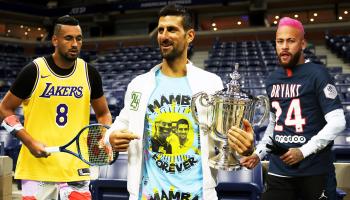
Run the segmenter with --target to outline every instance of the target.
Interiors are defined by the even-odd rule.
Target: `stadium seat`
[[[127,189],[127,184],[126,180],[127,176],[127,154],[120,154],[117,160],[112,165],[100,167],[99,176],[97,180],[92,180],[90,184],[90,188],[92,195],[92,199],[115,200],[127,200],[129,196]]]
[[[337,56],[342,58],[344,61],[345,62],[350,62],[350,36],[346,35],[334,35],[327,34],[325,37],[327,48],[331,49],[332,53],[336,54]]]
[[[244,168],[240,170],[231,172],[227,171],[219,170],[218,175],[218,184],[217,188],[218,195],[220,200],[237,199],[242,199],[253,200],[260,199],[261,194],[263,191],[263,180],[262,165],[260,164],[251,170]]]
[[[21,144],[19,140],[8,133],[4,130],[1,129],[0,132],[0,142],[2,143],[1,148],[3,148],[3,155],[9,156],[13,161],[13,170],[15,170],[17,160],[21,146]]]
[[[336,190],[337,196],[337,200],[343,200],[343,198],[348,194],[346,192],[338,188]]]
[[[229,172],[220,170],[218,176],[218,184],[217,188],[219,199],[223,200],[230,199],[259,199],[262,192],[263,191],[262,166],[258,165],[254,170],[250,170],[244,169],[237,171]],[[114,200],[121,200],[128,199],[128,193],[126,188],[127,164],[127,154],[120,154],[116,162],[109,166],[100,167],[99,178],[96,180],[91,181],[90,189],[91,189],[93,199]]]
[[[0,141],[0,156],[4,156],[5,155],[4,146],[4,142],[2,141]]]
[[[347,130],[343,132],[335,138],[333,148],[332,146],[332,151],[336,162],[345,162],[349,163],[350,161],[350,156],[349,158],[350,152],[350,131],[348,130]]]

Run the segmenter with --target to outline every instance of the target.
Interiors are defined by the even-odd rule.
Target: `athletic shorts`
[[[62,183],[52,182],[46,182],[27,180],[22,180],[22,200],[91,200],[91,194],[89,190],[89,181],[82,181]]]

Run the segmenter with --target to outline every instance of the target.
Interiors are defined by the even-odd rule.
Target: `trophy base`
[[[220,154],[217,155],[211,158],[209,158],[209,166],[211,167],[219,170],[232,171],[240,170],[242,167],[239,162],[233,155],[227,156],[224,155],[220,153]]]

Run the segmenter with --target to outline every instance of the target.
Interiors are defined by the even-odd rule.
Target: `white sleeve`
[[[346,123],[344,114],[343,109],[337,109],[330,112],[325,115],[325,119],[327,123],[317,134],[310,139],[307,143],[300,147],[300,149],[304,157],[304,158],[308,156],[313,153],[315,153],[324,148],[332,141],[335,139],[338,134],[339,133],[345,129],[345,127]]]
[[[128,123],[127,119],[123,117],[123,116],[127,115],[124,113],[127,112],[127,108],[126,110],[125,107],[124,107],[120,113],[116,118],[112,125],[110,127],[106,132],[104,138],[104,144],[109,145],[111,145],[109,141],[111,133],[117,130],[129,129],[128,128]]]
[[[109,145],[110,145],[109,138],[112,132],[118,130],[128,129],[129,123],[129,107],[128,107],[130,104],[130,92],[129,88],[130,84],[129,83],[124,99],[124,106],[115,120],[110,127],[106,132],[104,138],[104,144]]]
[[[267,149],[266,144],[272,144],[270,137],[273,137],[273,133],[275,125],[275,114],[271,112],[270,113],[269,122],[264,134],[263,138],[262,139],[258,144],[254,153],[259,156],[260,160],[262,160],[268,152],[267,153]]]

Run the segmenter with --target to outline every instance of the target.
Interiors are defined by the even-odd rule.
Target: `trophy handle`
[[[263,95],[259,95],[256,97],[258,100],[258,102],[262,102],[264,105],[264,112],[261,118],[258,122],[253,125],[254,126],[261,126],[262,123],[268,118],[269,112],[269,101],[267,97]]]
[[[209,133],[211,130],[212,125],[213,127],[214,121],[214,108],[213,102],[210,99],[208,94],[204,92],[200,92],[192,96],[191,105],[191,110],[192,116],[194,120],[200,127],[205,133]],[[196,102],[199,97],[199,100],[200,106],[207,108],[206,115],[207,116],[209,115],[211,119],[210,119],[208,123],[207,119],[206,119],[205,123],[200,122],[197,115],[195,111],[196,109]],[[199,115],[200,114],[200,110],[198,110]]]

